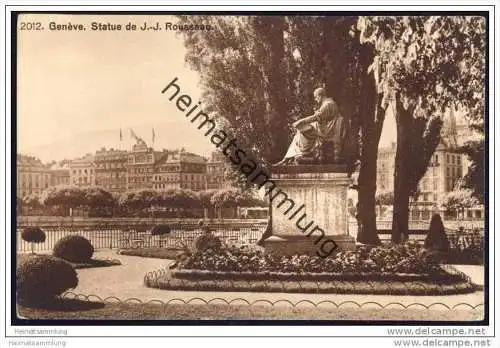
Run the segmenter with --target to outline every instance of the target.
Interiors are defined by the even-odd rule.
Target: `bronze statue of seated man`
[[[313,115],[300,119],[292,124],[296,131],[292,141],[283,160],[275,165],[308,164],[345,164],[343,150],[347,132],[347,126],[344,118],[341,114],[337,105],[333,99],[326,96],[324,88],[319,88],[314,91],[314,99],[321,106]]]

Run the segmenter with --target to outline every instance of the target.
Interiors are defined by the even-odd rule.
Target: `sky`
[[[173,103],[161,94],[161,90],[175,77],[179,78],[178,83],[182,93],[190,95],[194,101],[200,100],[199,75],[187,67],[184,61],[185,50],[181,37],[173,31],[91,31],[91,22],[122,24],[133,23],[141,27],[145,21],[152,25],[176,20],[169,16],[155,16],[121,15],[109,16],[36,14],[21,16],[20,22],[42,22],[43,31],[19,31],[18,36],[17,125],[18,152],[34,155],[45,162],[80,157],[87,153],[93,153],[102,147],[130,149],[133,141],[130,135],[130,128],[151,145],[153,127],[155,132],[154,148],[182,148],[207,156],[214,150],[214,145],[195,127],[189,122]],[[395,140],[394,118],[388,114],[381,139],[381,147]],[[87,31],[49,31],[49,21],[61,24],[82,24],[87,27]],[[119,137],[121,128],[123,141]]]

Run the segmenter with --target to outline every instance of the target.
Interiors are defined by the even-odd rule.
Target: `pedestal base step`
[[[346,235],[330,235],[324,237],[318,241],[316,237],[311,237],[296,235],[273,235],[263,241],[263,245],[267,253],[268,252],[283,255],[287,255],[304,254],[314,256],[327,257],[333,255],[337,252],[343,250],[355,250],[356,243],[354,237]]]

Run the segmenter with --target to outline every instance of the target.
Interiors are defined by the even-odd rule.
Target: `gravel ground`
[[[470,308],[467,304],[474,306],[482,313],[484,300],[484,291],[478,291],[468,294],[440,296],[404,296],[370,295],[329,294],[260,293],[244,292],[210,292],[188,291],[172,291],[147,288],[143,284],[144,275],[148,272],[168,266],[171,261],[167,260],[118,255],[113,251],[96,251],[95,258],[115,258],[122,262],[122,266],[77,270],[79,278],[79,284],[77,288],[71,291],[77,294],[92,295],[97,295],[102,299],[113,296],[123,300],[135,297],[143,302],[158,300],[165,302],[177,299],[193,304],[206,302],[216,298],[222,298],[236,305],[261,301],[262,306],[266,304],[263,300],[275,303],[275,307],[291,307],[290,301],[295,304],[301,301],[311,301],[317,304],[325,300],[320,306],[335,307],[330,301],[338,305],[342,303],[342,308],[359,308],[355,303],[361,304],[363,309],[376,308],[375,302],[387,307],[387,309],[398,309],[402,307],[398,303],[416,310],[426,309],[419,304],[429,306],[436,311],[450,311],[443,304],[449,307],[457,307],[452,312],[458,313],[465,309],[477,320],[482,319],[477,311],[468,311]],[[429,315],[432,311],[427,311]]]

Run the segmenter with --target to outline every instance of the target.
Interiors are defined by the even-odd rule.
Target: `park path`
[[[212,292],[165,290],[144,287],[143,280],[145,273],[167,267],[171,261],[167,260],[121,255],[117,255],[115,251],[97,251],[94,256],[98,258],[112,258],[120,260],[123,265],[117,266],[77,270],[79,279],[78,287],[70,291],[77,294],[90,295],[96,295],[103,299],[107,297],[116,297],[122,300],[136,298],[144,302],[154,300],[160,300],[164,302],[175,299],[181,299],[185,301],[195,298],[200,298],[206,301],[216,298],[222,298],[228,301],[239,298],[251,302],[262,300],[267,300],[273,302],[280,300],[287,300],[293,303],[308,300],[316,304],[322,301],[331,301],[337,304],[349,301],[353,301],[359,304],[370,302],[375,302],[385,306],[391,303],[400,303],[407,306],[413,303],[417,303],[429,306],[434,303],[441,303],[453,307],[461,303],[477,306],[484,303],[484,291],[478,291],[468,294],[437,296],[404,296],[382,295],[332,294],[276,293],[248,292]],[[471,276],[474,282],[482,284],[482,267],[476,266],[459,266],[460,270]],[[443,306],[432,306],[435,310],[443,309],[448,310]],[[470,309],[465,305],[456,309]],[[284,301],[276,305],[289,305]],[[424,307],[412,307],[416,308],[426,308]]]

